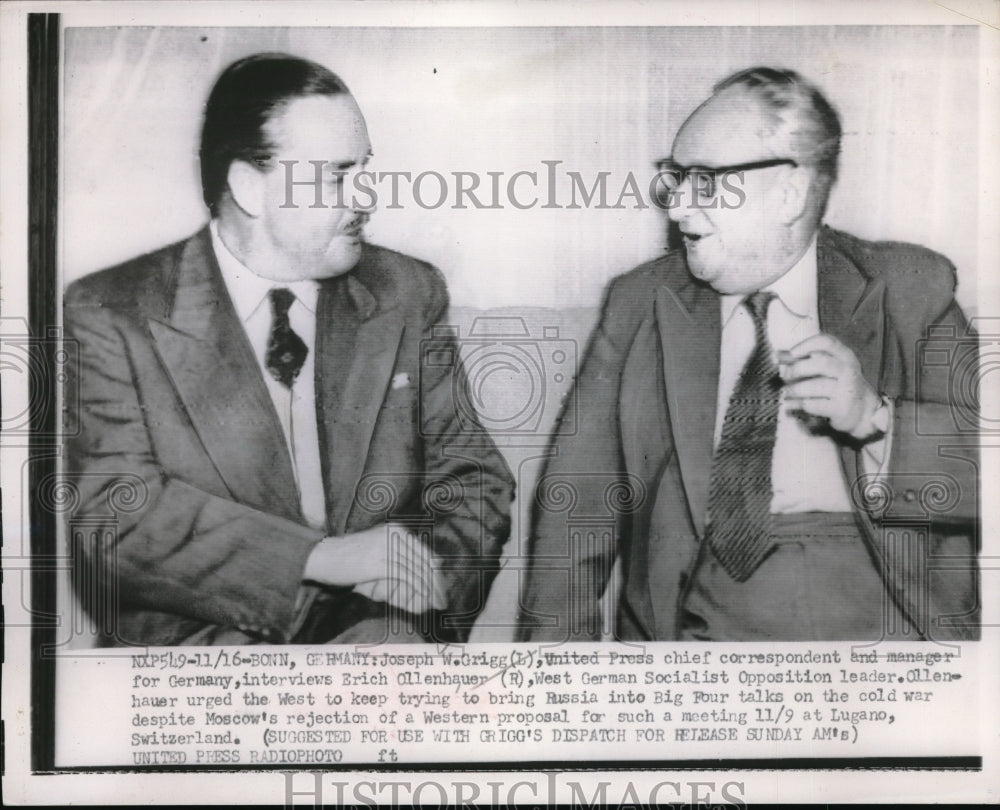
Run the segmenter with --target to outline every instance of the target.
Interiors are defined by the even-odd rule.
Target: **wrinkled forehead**
[[[778,156],[775,151],[774,116],[763,105],[743,88],[731,87],[708,99],[685,121],[675,139],[672,152],[673,159],[683,165],[722,166],[753,162]]]

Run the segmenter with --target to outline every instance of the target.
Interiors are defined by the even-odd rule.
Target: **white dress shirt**
[[[830,436],[812,433],[801,419],[795,416],[782,390],[772,464],[772,514],[788,514],[817,511],[824,512],[852,512],[850,493],[843,476],[838,445]],[[820,333],[818,310],[818,275],[815,239],[797,263],[783,276],[763,289],[775,294],[767,314],[768,338],[775,352],[790,349],[805,339]],[[742,302],[745,294],[720,296],[722,330],[719,385],[714,439],[716,447],[720,439],[727,406],[743,367],[753,350],[756,340],[752,318]],[[887,467],[890,440],[885,437],[865,446],[863,456],[865,472],[881,476]]]
[[[326,508],[320,456],[314,381],[315,357],[316,310],[319,286],[317,281],[277,282],[256,275],[242,264],[227,248],[218,233],[217,222],[213,220],[210,226],[213,247],[227,290],[252,347],[262,376],[275,407],[293,463],[303,516],[312,529],[326,529]],[[308,350],[304,363],[291,389],[274,379],[266,366],[266,351],[272,323],[272,314],[269,293],[274,288],[288,288],[296,297],[288,312],[291,329],[302,339]]]

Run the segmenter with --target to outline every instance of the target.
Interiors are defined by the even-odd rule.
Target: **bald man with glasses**
[[[837,112],[814,86],[792,71],[756,67],[724,79],[679,129],[670,158],[657,164],[662,206],[680,231],[683,247],[615,279],[568,405],[578,410],[559,421],[549,462],[540,477],[530,541],[531,564],[521,597],[519,639],[534,641],[588,640],[602,636],[601,605],[616,559],[621,565],[621,589],[613,594],[617,638],[625,640],[846,640],[978,638],[976,395],[956,400],[955,376],[976,363],[975,343],[954,297],[957,273],[947,259],[917,245],[867,242],[821,224],[839,160],[841,128]]]

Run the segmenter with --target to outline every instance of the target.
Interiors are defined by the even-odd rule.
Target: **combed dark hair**
[[[817,171],[823,205],[837,176],[842,130],[838,114],[826,98],[817,88],[794,71],[767,67],[755,67],[735,73],[714,86],[715,95],[737,85],[759,99],[772,114],[774,125],[773,135],[784,138],[793,158],[801,164],[814,167]]]
[[[288,101],[305,96],[349,94],[349,90],[339,77],[325,67],[311,61],[281,53],[260,53],[240,60],[229,66],[218,79],[206,103],[199,154],[204,201],[215,216],[222,192],[226,189],[228,170],[233,160],[258,161],[269,158],[276,146],[270,143],[264,130],[266,124]]]

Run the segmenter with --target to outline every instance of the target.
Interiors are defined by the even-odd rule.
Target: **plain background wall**
[[[206,221],[198,180],[197,149],[203,103],[217,75],[232,61],[260,50],[280,50],[318,60],[339,74],[351,88],[367,117],[377,171],[495,172],[546,171],[542,161],[562,160],[557,172],[578,171],[588,185],[606,171],[611,205],[630,171],[644,186],[656,158],[669,154],[675,131],[720,78],[756,63],[796,69],[819,85],[841,113],[844,129],[841,177],[831,199],[826,222],[864,237],[918,242],[948,255],[959,269],[959,300],[970,314],[977,311],[977,299],[996,300],[996,282],[984,290],[982,268],[997,247],[978,232],[978,199],[985,182],[980,175],[978,31],[964,27],[812,27],[806,28],[195,29],[191,28],[69,28],[65,33],[61,245],[64,282],[188,235]],[[664,215],[656,209],[620,209],[490,210],[422,209],[401,195],[404,208],[378,210],[368,227],[368,239],[435,263],[449,279],[454,321],[466,336],[478,314],[522,315],[533,337],[552,325],[581,352],[608,279],[662,252],[665,241]],[[507,556],[518,557],[530,512],[530,495],[559,395],[569,383],[568,377],[544,392],[546,409],[535,436],[497,436],[521,487]],[[513,562],[496,583],[473,640],[509,640],[516,604],[517,564]],[[506,384],[495,376],[485,388],[487,413],[515,413],[529,379],[515,375]],[[556,198],[569,203],[569,183],[562,174]]]
[[[652,175],[652,161],[669,153],[675,131],[716,82],[733,71],[760,63],[793,68],[819,84],[840,112],[844,125],[842,172],[826,221],[865,237],[919,242],[950,256],[961,272],[960,301],[971,310],[976,302],[978,164],[978,35],[975,27],[784,27],[780,28],[375,28],[319,29],[69,28],[65,33],[62,265],[65,281],[183,237],[205,222],[197,171],[197,147],[203,103],[216,76],[233,60],[260,50],[282,50],[317,60],[338,73],[352,89],[367,117],[378,171],[544,172],[543,160],[562,160],[559,171],[578,171],[588,181],[607,170],[610,205],[630,171],[641,181]],[[446,273],[454,304],[482,307],[525,304],[560,308],[595,306],[608,279],[663,250],[665,222],[659,210],[456,210],[450,207],[427,210],[411,205],[378,211],[367,230],[370,240],[434,262]],[[568,181],[563,181],[560,198],[568,202]],[[424,198],[433,198],[434,182],[427,184]]]

